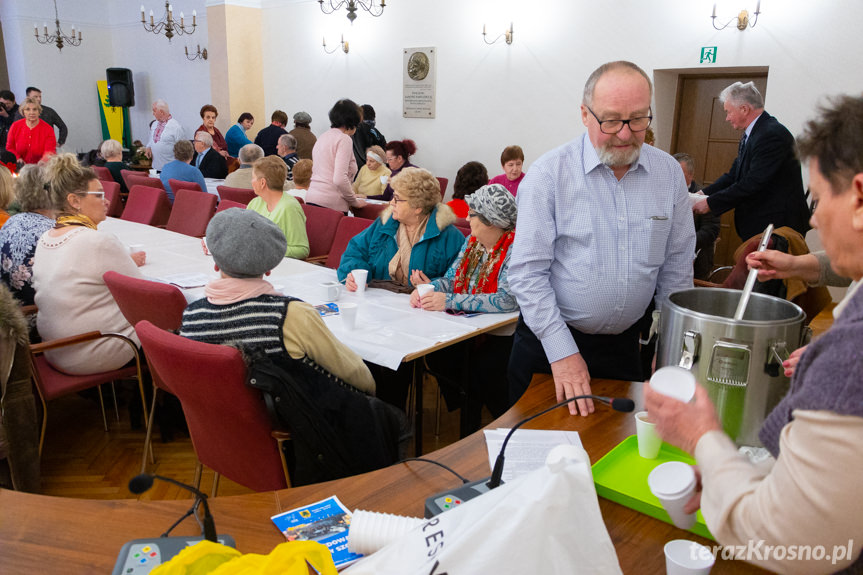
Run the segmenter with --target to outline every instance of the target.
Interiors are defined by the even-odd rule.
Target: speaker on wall
[[[131,107],[135,105],[134,96],[134,86],[131,70],[124,68],[108,68],[106,72],[110,105],[118,107]]]

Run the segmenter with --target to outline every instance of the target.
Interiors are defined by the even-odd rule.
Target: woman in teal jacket
[[[364,269],[369,271],[368,280],[390,280],[408,287],[428,282],[445,274],[450,265],[459,254],[464,243],[464,235],[452,225],[456,218],[450,207],[442,203],[439,183],[429,171],[419,168],[406,168],[390,180],[394,193],[389,207],[371,226],[351,240],[341,260],[338,270],[339,280],[346,280],[346,287],[350,292],[357,289],[351,270]]]

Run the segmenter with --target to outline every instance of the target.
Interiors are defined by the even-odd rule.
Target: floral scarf
[[[509,231],[504,233],[489,253],[488,257],[480,269],[476,284],[471,288],[470,281],[485,251],[483,247],[475,237],[471,236],[467,248],[462,256],[455,278],[454,293],[461,294],[496,293],[498,288],[498,280],[500,269],[506,257],[507,252],[514,240],[514,231]]]

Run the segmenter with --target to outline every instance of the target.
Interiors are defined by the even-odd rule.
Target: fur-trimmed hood
[[[440,231],[455,223],[457,217],[451,208],[447,205],[443,203],[438,203],[435,209],[435,223]],[[392,206],[389,206],[380,216],[382,224],[387,224],[391,218],[392,210]]]
[[[20,309],[21,304],[12,294],[5,285],[0,285],[0,330],[4,335],[8,334],[16,341],[22,344],[27,344],[29,340],[29,335],[27,323]]]

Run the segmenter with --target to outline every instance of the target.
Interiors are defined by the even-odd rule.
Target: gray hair
[[[45,174],[43,168],[43,164],[27,164],[20,171],[14,183],[15,195],[20,205],[22,212],[33,212],[37,210],[50,209],[54,207],[52,198],[45,186]]]
[[[694,160],[690,154],[680,152],[673,155],[674,159],[680,163],[685,164],[688,171],[694,174],[695,170],[695,164]]]
[[[194,149],[192,143],[185,139],[181,139],[174,144],[173,149],[174,158],[179,161],[188,162],[193,158],[195,150]]]
[[[722,90],[718,98],[723,104],[727,101],[740,105],[745,104],[750,106],[755,109],[764,109],[764,100],[762,95],[753,82],[742,83],[736,82]]]
[[[122,155],[123,150],[122,145],[118,141],[111,139],[103,141],[100,147],[100,152],[103,158],[108,159],[106,158],[113,157],[118,155]]]
[[[195,134],[195,139],[206,145],[208,148],[213,146],[213,138],[208,132],[204,131],[200,131]]]
[[[163,99],[159,98],[161,99],[157,99],[153,102],[153,106],[159,109],[169,113],[170,112],[168,103]]]
[[[649,88],[651,102],[653,97],[653,86],[650,77],[638,66],[631,62],[622,60],[606,63],[597,68],[589,77],[585,84],[583,96],[583,104],[586,106],[591,106],[596,84],[606,73],[618,70],[634,72],[640,75],[647,81]]]
[[[295,137],[289,134],[284,134],[279,137],[278,143],[284,146],[290,150],[296,150],[297,146],[297,141]]]
[[[242,164],[252,164],[259,159],[264,157],[264,151],[258,144],[247,144],[241,148],[238,155],[239,159]]]

